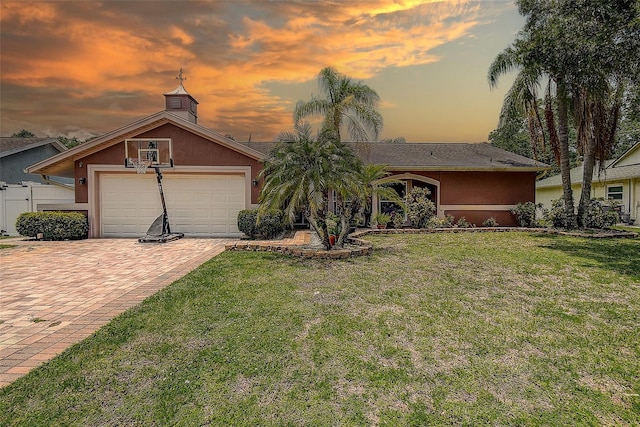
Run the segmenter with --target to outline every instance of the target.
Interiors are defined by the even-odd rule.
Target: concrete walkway
[[[223,251],[226,244],[233,241],[226,239],[182,239],[164,244],[142,244],[134,240],[108,239],[56,242],[40,242],[17,239],[0,240],[0,244],[14,244],[18,247],[0,250],[0,386],[4,386],[55,356],[71,345],[87,337],[114,317],[176,280]]]

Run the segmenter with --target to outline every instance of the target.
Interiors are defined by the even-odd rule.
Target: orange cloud
[[[200,103],[200,117],[219,127],[221,132],[241,133],[245,129],[260,128],[252,133],[268,138],[291,125],[292,101],[275,95],[264,88],[267,83],[301,83],[313,80],[321,68],[330,65],[357,79],[371,78],[386,67],[408,67],[438,61],[440,57],[432,52],[435,48],[467,36],[479,22],[480,9],[477,3],[465,1],[384,1],[380,0],[331,3],[298,1],[285,2],[245,2],[192,2],[186,7],[179,2],[158,2],[150,10],[144,2],[25,2],[3,1],[0,18],[4,32],[10,32],[18,41],[3,41],[2,84],[23,88],[51,88],[66,89],[65,96],[88,103],[109,93],[132,93],[152,99],[160,99],[160,94],[172,89],[166,80],[169,71],[175,73],[183,65],[189,79],[185,84]],[[162,107],[160,100],[156,106],[134,111],[122,111],[123,115],[147,115]],[[115,101],[106,105],[117,109],[121,101]]]

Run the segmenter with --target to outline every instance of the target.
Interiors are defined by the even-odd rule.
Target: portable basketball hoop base
[[[160,171],[160,167],[152,167],[155,171],[163,209],[163,213],[153,222],[147,231],[146,236],[137,240],[141,243],[163,243],[179,239],[184,237],[184,233],[172,233],[170,227],[165,201],[162,185],[162,175]],[[137,172],[141,174],[145,172]]]

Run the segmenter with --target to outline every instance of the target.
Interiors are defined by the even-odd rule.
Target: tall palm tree
[[[260,198],[260,212],[270,209],[284,209],[286,216],[291,222],[300,211],[317,234],[326,249],[330,249],[329,234],[327,229],[328,197],[329,191],[333,190],[345,197],[349,190],[356,186],[356,172],[360,167],[360,161],[350,149],[338,140],[332,132],[326,131],[314,138],[311,133],[311,126],[306,123],[297,123],[294,132],[285,132],[279,135],[279,142],[268,156],[260,176],[265,179]]]
[[[349,77],[338,72],[333,67],[326,67],[320,71],[318,78],[319,84],[323,97],[313,96],[310,101],[298,101],[294,111],[294,121],[298,124],[302,119],[312,116],[324,116],[323,129],[330,129],[334,132],[341,141],[341,127],[346,126],[350,138],[357,142],[377,140],[383,124],[383,120],[377,108],[380,98],[374,90],[361,82],[355,82]]]
[[[489,83],[492,88],[496,87],[500,76],[514,70],[519,71],[513,84],[507,93],[500,116],[506,119],[514,109],[524,110],[529,123],[532,147],[536,147],[540,138],[544,138],[543,123],[548,135],[561,172],[565,213],[567,220],[566,226],[570,228],[576,226],[575,213],[570,173],[569,128],[569,108],[570,92],[567,88],[565,64],[559,59],[553,49],[556,44],[546,35],[553,32],[550,24],[540,18],[540,10],[528,11],[527,5],[520,1],[521,13],[529,13],[527,23],[513,44],[498,55],[490,66],[488,76]],[[538,88],[546,81],[545,112],[544,122],[538,115]],[[557,114],[554,108],[554,100],[557,108]]]

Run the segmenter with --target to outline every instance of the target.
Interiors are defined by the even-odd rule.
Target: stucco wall
[[[250,166],[252,179],[256,177],[262,168],[261,163],[242,154],[180,128],[171,124],[166,124],[153,130],[135,135],[128,138],[171,138],[174,164],[185,166]],[[123,141],[108,148],[75,161],[75,169],[76,183],[80,177],[87,179],[87,165],[92,164],[110,165],[108,164],[120,165],[124,164],[125,150]],[[76,185],[76,203],[84,203],[88,202],[88,185]],[[259,196],[259,187],[251,187],[251,203],[257,203]],[[79,167],[81,162],[83,167]]]
[[[631,217],[637,221],[640,217],[640,178],[628,179],[606,182],[592,182],[591,198],[607,198],[607,188],[610,186],[623,186],[623,198],[620,202],[623,206],[623,213],[629,213]],[[545,209],[549,209],[553,200],[562,198],[562,187],[540,188],[536,190],[536,203],[543,203]],[[582,186],[578,184],[572,186],[574,202],[576,206],[579,201]]]

